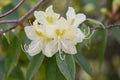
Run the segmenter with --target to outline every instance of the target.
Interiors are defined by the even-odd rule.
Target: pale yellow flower
[[[77,32],[78,42],[82,42],[84,40],[85,36],[85,34],[78,28],[80,24],[86,20],[86,16],[82,13],[76,14],[74,8],[70,7],[68,7],[68,10],[66,14],[67,20],[67,21],[70,25],[70,26],[75,28]]]
[[[38,22],[45,25],[51,25],[55,24],[58,19],[59,19],[60,15],[60,14],[55,13],[53,10],[53,6],[52,5],[48,7],[45,11],[46,12],[42,11],[35,11],[34,14],[35,17]]]
[[[86,20],[86,16],[82,13],[76,14],[74,8],[70,7],[68,7],[68,10],[66,14],[67,20],[69,24],[75,27],[78,27],[79,25],[80,24]]]
[[[66,19],[62,17],[60,19],[60,15],[54,12],[53,10],[53,6],[49,6],[45,11],[35,11],[34,13],[36,20],[34,21],[32,26],[29,26],[25,27],[25,32],[27,36],[31,41],[31,42],[26,50],[27,53],[31,56],[33,56],[41,52],[41,50],[43,54],[48,57],[52,57],[55,53],[59,52],[60,56],[61,56],[62,53],[72,54],[76,54],[77,52],[75,45],[83,41],[85,37],[85,35],[78,27],[78,25],[82,23],[82,22],[86,20],[86,16],[82,14],[77,14],[76,16],[74,9],[71,7],[70,6],[66,14],[67,18],[67,21]]]
[[[54,33],[53,36],[50,37],[54,38],[49,42],[46,44],[45,53],[47,54],[51,54],[52,55],[56,53],[57,52],[59,52],[61,54],[63,52],[69,54],[76,54],[77,52],[75,45],[76,45],[79,37],[78,38],[78,32],[74,27],[70,27],[70,26],[66,20],[67,19],[64,19],[63,17],[61,18],[56,22],[56,26],[54,28],[52,33]],[[80,35],[81,35],[81,31],[79,34]]]
[[[39,25],[37,21],[34,21],[33,25],[31,26],[26,26],[25,28],[25,32],[27,36],[31,41],[31,42],[26,50],[27,53],[31,56],[33,56],[41,52],[42,51],[44,55],[48,56],[49,58],[49,55],[45,54],[44,53],[44,48],[46,44],[50,39],[51,38],[48,38],[45,32],[46,28],[44,25]]]

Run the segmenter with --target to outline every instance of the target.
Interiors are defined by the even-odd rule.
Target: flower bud
[[[120,0],[113,0],[113,2],[112,6],[114,11],[118,11],[117,10],[120,6]]]
[[[89,3],[85,5],[84,8],[85,12],[91,12],[95,10],[95,7],[93,3]]]

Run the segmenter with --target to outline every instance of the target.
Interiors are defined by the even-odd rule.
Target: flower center
[[[35,29],[35,33],[42,39],[47,42],[48,42],[53,39],[47,37],[43,32],[36,30]]]
[[[35,33],[40,37],[44,37],[44,34],[42,32],[35,30]]]
[[[47,16],[46,19],[49,24],[53,24],[53,17],[51,16]]]
[[[66,31],[64,30],[66,29],[60,30],[61,29],[56,29],[56,31],[55,32],[57,36],[64,36]]]

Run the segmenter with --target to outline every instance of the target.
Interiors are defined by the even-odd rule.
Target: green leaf
[[[67,54],[64,60],[61,60],[60,56],[57,52],[56,57],[57,65],[62,74],[64,75],[67,80],[75,80],[75,63],[73,57],[74,56],[68,55]]]
[[[5,75],[5,58],[4,57],[0,57],[0,80],[6,80],[4,79]]]
[[[94,27],[98,27],[103,26],[101,27],[105,28],[103,24],[100,22],[96,20],[88,18],[87,21],[87,22],[89,25]]]
[[[99,46],[98,53],[98,54],[100,65],[102,64],[104,57],[105,50],[107,41],[107,30],[101,30],[100,33],[101,38],[101,42]]]
[[[17,62],[19,58],[21,49],[20,46],[19,42],[17,38],[18,37],[14,37],[12,41],[11,39],[10,47],[9,45],[7,53],[6,66],[6,76],[10,76],[9,75],[17,63]]]
[[[8,32],[6,33],[4,33],[4,35],[8,42],[9,45],[10,43],[10,33]]]
[[[67,80],[65,78],[59,70],[57,66],[56,59],[54,55],[52,58],[48,58],[46,61],[46,68],[45,66],[46,70],[46,80]]]
[[[56,62],[54,57],[50,58],[48,58],[46,62],[46,80],[56,80]],[[51,75],[51,73],[52,73],[52,74]]]
[[[13,70],[9,77],[14,79],[17,80],[24,80],[24,76],[22,71],[20,65],[17,65]],[[9,78],[7,79],[9,80]]]
[[[66,80],[66,79],[60,71],[57,65],[56,68],[57,66],[56,71],[56,80]]]
[[[119,37],[120,33],[120,28],[111,28],[113,35],[118,42],[120,43],[120,35]]]
[[[24,80],[31,80],[31,79],[33,76],[37,71],[41,65],[43,61],[44,57],[45,56],[41,53],[40,53],[36,55],[31,59],[31,60],[28,66],[28,69],[26,75],[26,79]]]
[[[49,59],[47,59],[46,64],[46,80],[56,80],[56,63],[54,57],[53,57]],[[52,73],[52,74],[51,75],[51,73]]]
[[[2,36],[0,38],[0,42],[2,46],[4,46],[7,50],[10,44],[8,44],[8,42],[6,38]]]
[[[78,53],[74,55],[74,57],[79,66],[80,66],[91,76],[93,76],[93,73],[90,65],[81,53]]]
[[[105,30],[96,30],[96,31],[92,37],[92,43],[96,42],[96,39],[98,39],[97,42],[98,43],[93,46],[96,46],[97,49],[92,50],[96,52],[94,53],[97,53],[99,62],[100,64],[101,65],[103,61],[104,57],[105,50],[107,42],[107,30],[103,29]]]

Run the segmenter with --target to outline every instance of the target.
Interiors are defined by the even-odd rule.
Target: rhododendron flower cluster
[[[31,41],[27,49],[25,49],[27,53],[31,56],[33,56],[41,52],[41,50],[43,54],[48,57],[51,57],[58,52],[60,55],[63,54],[76,54],[77,52],[75,45],[78,43],[82,42],[85,38],[85,36],[84,32],[81,31],[80,28],[78,28],[79,25],[86,20],[86,16],[83,14],[82,13],[76,14],[74,9],[72,7],[68,7],[68,10],[66,14],[66,18],[62,17],[59,16],[61,15],[55,12],[54,13],[53,6],[49,6],[45,11],[36,11],[34,12],[35,20],[31,26],[26,26],[25,28],[25,32],[27,36]]]

